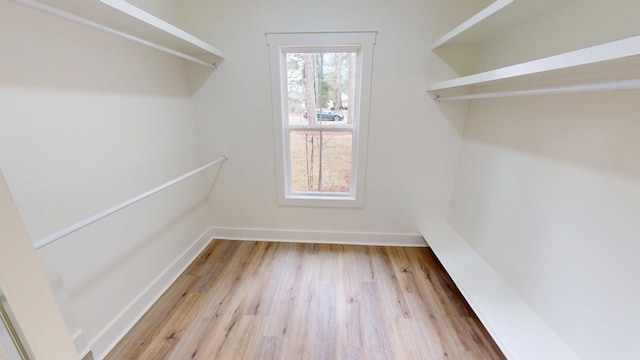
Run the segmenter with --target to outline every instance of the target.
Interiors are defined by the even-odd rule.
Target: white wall
[[[193,101],[190,97],[183,62],[168,55],[29,9],[4,0],[0,5],[0,96],[3,100],[0,109],[0,162],[31,239],[36,240],[149,189],[185,172],[205,160],[198,152]],[[100,356],[129,324],[140,307],[156,294],[146,294],[139,303],[134,303],[140,293],[206,230],[210,222],[205,196],[210,183],[204,183],[204,177],[196,177],[66,238],[40,251],[39,255],[49,273],[61,273],[75,307],[76,313],[96,356]]]
[[[184,3],[184,23],[224,50],[227,57],[215,78],[206,83],[195,96],[200,143],[207,152],[228,152],[232,159],[226,165],[211,199],[213,213],[211,220],[214,225],[243,228],[416,233],[421,226],[442,221],[446,216],[460,138],[458,130],[461,126],[464,109],[451,108],[458,114],[447,119],[433,103],[424,90],[431,78],[452,72],[429,50],[429,41],[441,32],[442,24],[458,14],[442,2],[432,1],[375,2],[362,0],[313,2],[286,0],[266,2],[257,0],[208,2],[192,0]],[[341,209],[286,207],[277,205],[268,51],[264,33],[269,32],[339,31],[370,30],[379,31],[374,49],[374,64],[368,158],[364,209]]]
[[[640,313],[637,309],[640,293],[636,277],[640,272],[638,235],[640,231],[640,166],[638,159],[640,124],[639,91],[497,99],[470,102],[449,219],[450,223],[553,329],[584,359],[640,359]],[[485,47],[483,66],[488,68],[637,34],[640,29],[635,15],[640,10],[638,1],[619,1],[589,0],[578,1],[543,18],[524,24],[496,39]]]
[[[48,283],[42,266],[30,242],[23,224],[4,177],[0,171],[0,292],[6,297],[10,312],[14,317],[16,322],[14,326],[20,330],[24,337],[25,344],[35,360],[50,360],[77,359],[78,355],[73,346],[69,332],[57,307],[54,296]],[[0,359],[9,359],[0,341]],[[10,340],[5,331],[6,338],[1,340]],[[4,328],[4,323],[0,327]]]
[[[640,129],[637,100],[638,92],[549,96],[477,101],[470,104],[459,168],[450,213],[450,223],[581,356],[587,359],[634,359],[639,357],[640,314],[636,310],[640,292],[633,282],[640,268],[635,258],[639,248],[635,239],[640,229],[637,220],[640,213],[640,166],[635,155],[638,150],[636,135]],[[580,1],[504,34],[485,47],[481,66],[489,68],[630,36],[640,30],[633,16],[638,10],[638,2],[623,0],[613,2],[594,0]]]
[[[640,314],[637,310],[640,290],[636,284],[640,266],[637,260],[640,248],[637,238],[640,228],[640,164],[637,160],[640,107],[637,102],[638,92],[605,94],[573,95],[479,101],[471,105],[452,205],[450,223],[579,355],[586,359],[637,359],[640,355]]]

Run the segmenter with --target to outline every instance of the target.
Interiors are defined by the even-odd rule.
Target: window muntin
[[[272,64],[272,92],[276,145],[276,157],[279,203],[286,205],[363,206],[365,165],[366,161],[366,143],[373,48],[375,33],[357,33],[267,34]]]

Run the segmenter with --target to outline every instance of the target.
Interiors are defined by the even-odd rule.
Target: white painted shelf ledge
[[[567,4],[572,0],[497,0],[448,32],[432,43],[431,50],[435,50],[442,46],[461,44],[478,43],[486,40],[496,35],[530,19],[537,17],[543,13]]]
[[[449,224],[443,224],[422,233],[425,239],[456,285],[506,357],[511,360],[580,360],[578,356],[554,330],[497,274]]]
[[[220,50],[189,33],[135,6],[124,0],[11,0],[17,3],[37,9],[120,37],[200,63],[204,65],[215,67],[223,61],[224,55]]]
[[[628,38],[565,53],[531,61],[484,72],[435,83],[429,86],[427,91],[434,92],[453,89],[459,93],[471,93],[474,86],[499,83],[499,81],[525,79],[532,75],[538,75],[543,78],[546,74],[551,78],[562,78],[564,73],[568,73],[581,67],[590,66],[588,71],[580,76],[586,79],[590,76],[605,77],[607,73],[614,72],[619,76],[620,69],[626,66],[637,68],[636,64],[640,58],[640,35]]]
[[[442,96],[436,96],[433,101],[438,102],[486,99],[508,97],[531,96],[555,94],[583,93],[590,92],[613,91],[636,90],[640,90],[640,78],[634,79],[622,80],[606,82],[590,83],[577,85],[550,87],[528,90],[518,90],[494,92],[488,92],[462,95]]]

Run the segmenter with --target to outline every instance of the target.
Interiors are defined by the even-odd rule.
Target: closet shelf
[[[535,60],[480,73],[435,83],[429,86],[427,90],[431,92],[453,91],[457,94],[467,94],[473,91],[479,85],[507,85],[517,88],[522,85],[537,82],[552,82],[554,86],[567,84],[564,81],[573,76],[581,83],[588,81],[605,81],[627,79],[637,75],[640,58],[640,35],[628,38]],[[574,79],[572,85],[576,85]],[[631,69],[629,74],[627,69]]]
[[[558,94],[579,93],[607,91],[640,90],[640,78],[603,82],[589,83],[574,85],[550,87],[546,87],[534,89],[476,93],[459,95],[443,96],[438,95],[434,99],[435,102],[485,99],[507,97],[529,96],[540,95]]]
[[[541,14],[569,3],[572,0],[536,0],[532,1],[522,0],[497,0],[438,39],[431,45],[431,50],[435,50],[443,46],[455,44],[462,44],[479,43],[517,25],[539,16]]]
[[[197,62],[215,67],[223,61],[224,57],[221,51],[191,34],[135,6],[124,0],[12,0],[18,3],[44,11],[88,26],[144,44],[148,46],[174,54]],[[76,18],[83,19],[77,22]]]
[[[518,294],[456,231],[450,224],[444,223],[424,231],[422,235],[442,265],[507,359],[529,360],[550,359],[575,360],[581,359],[569,346]]]

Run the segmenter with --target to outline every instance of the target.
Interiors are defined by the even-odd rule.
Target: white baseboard
[[[107,325],[103,331],[90,341],[90,346],[95,360],[102,360],[140,319],[159,298],[175,281],[207,246],[213,238],[212,228],[209,228],[194,241],[192,245],[188,248],[141,292],[119,315]]]
[[[448,223],[423,232],[426,240],[449,275],[505,356],[511,360],[578,360],[579,358],[563,339],[499,276]]]
[[[421,234],[393,233],[355,232],[319,231],[274,229],[248,228],[223,227],[211,227],[211,233],[215,239],[259,241],[287,242],[308,243],[339,244],[385,246],[423,247],[427,246]]]

